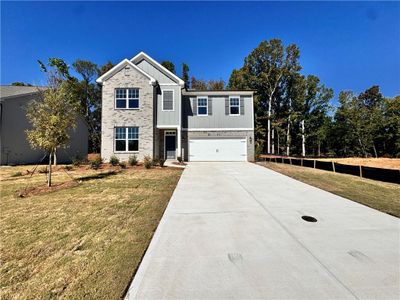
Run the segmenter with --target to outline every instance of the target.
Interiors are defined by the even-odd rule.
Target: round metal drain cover
[[[317,219],[311,216],[302,216],[301,218],[306,221],[309,222],[317,222]]]

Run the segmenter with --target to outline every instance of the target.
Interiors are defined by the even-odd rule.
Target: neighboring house
[[[171,159],[182,157],[187,161],[254,161],[254,124],[253,91],[206,91],[186,90],[182,80],[146,54],[141,52],[130,60],[125,59],[109,71],[96,80],[102,85],[102,136],[101,155],[107,161],[113,154],[122,160],[127,160],[132,155],[136,155],[140,160],[146,155]]]
[[[43,150],[37,149],[32,149],[27,139],[26,130],[32,128],[26,116],[26,112],[27,104],[38,97],[39,87],[25,86],[0,86],[0,136],[1,158],[1,165],[28,164],[39,163],[45,154]],[[83,158],[87,157],[88,145],[88,131],[86,123],[80,118],[78,118],[76,130],[71,130],[69,147],[65,148],[61,148],[57,150],[57,162],[62,163],[70,162],[76,156]]]

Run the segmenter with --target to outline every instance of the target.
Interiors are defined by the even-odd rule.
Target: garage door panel
[[[246,139],[213,139],[189,139],[189,160],[192,161],[247,161],[247,146]]]

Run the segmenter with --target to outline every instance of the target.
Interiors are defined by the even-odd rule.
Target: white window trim
[[[129,88],[115,88],[114,91],[114,109],[117,110],[139,110],[140,108],[140,88],[135,87],[131,87]],[[138,104],[138,108],[129,108],[129,89],[137,89],[139,92]],[[126,103],[126,107],[124,108],[117,108],[116,104],[117,102],[116,93],[117,89],[125,89],[126,91],[126,99],[125,97]],[[123,98],[118,98],[121,99]]]
[[[208,116],[209,111],[208,104],[208,96],[197,96],[197,100],[196,98],[197,104],[197,116],[204,117]],[[206,106],[200,106],[202,107],[206,107],[207,109],[207,113],[205,114],[199,114],[199,99],[206,99]]]
[[[232,95],[234,96],[229,96],[229,116],[239,116],[241,115],[240,102],[240,96],[236,96]],[[231,114],[231,101],[232,97],[234,99],[239,99],[238,108],[238,114]],[[232,106],[235,107],[237,106]]]
[[[115,126],[114,129],[114,140],[113,138],[114,144],[114,153],[139,153],[139,151],[140,150],[134,151],[128,151],[128,140],[129,142],[128,135],[128,128],[137,127],[138,129],[138,139],[137,137],[138,143],[138,149],[139,149],[140,143],[140,127],[138,126]],[[125,140],[126,144],[125,151],[117,151],[116,148],[116,140],[117,142],[116,135],[116,128],[125,128]],[[137,139],[132,139],[135,140]]]
[[[173,89],[164,89],[166,90],[162,90],[162,111],[169,112],[173,112],[175,109],[175,93]],[[164,107],[164,91],[172,91],[173,102],[173,106],[172,110],[165,110]]]

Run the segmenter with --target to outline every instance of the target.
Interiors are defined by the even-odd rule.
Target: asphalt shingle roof
[[[39,89],[43,89],[43,87],[33,86],[0,86],[0,98],[2,99],[11,98],[19,96],[37,93]]]

